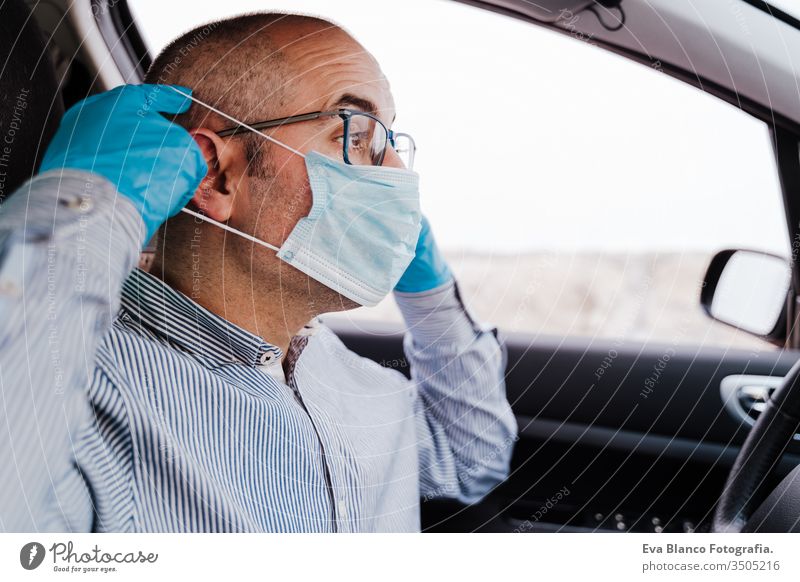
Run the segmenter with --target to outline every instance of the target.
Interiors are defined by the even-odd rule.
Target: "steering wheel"
[[[712,532],[800,532],[800,466],[796,467],[768,496],[764,491],[762,485],[794,436],[800,424],[800,360],[791,369],[781,384],[770,397],[743,445],[727,479],[712,522]]]

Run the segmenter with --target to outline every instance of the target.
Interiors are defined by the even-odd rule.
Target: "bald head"
[[[337,25],[320,18],[280,13],[255,13],[214,22],[190,30],[170,43],[155,59],[145,77],[147,83],[175,84],[190,87],[196,96],[235,117],[244,120],[268,119],[280,115],[301,91],[304,74],[319,64],[307,57],[321,46],[338,45],[349,51],[363,51],[362,47]],[[187,114],[179,117],[178,122],[187,127],[207,126],[218,129],[231,123],[193,104]]]
[[[145,77],[145,83],[174,84],[191,88],[195,96],[238,119],[251,122],[276,118],[315,110],[337,88],[326,82],[334,77],[340,87],[343,75],[350,74],[354,86],[362,84],[364,78],[385,81],[376,61],[353,37],[338,25],[321,18],[287,13],[251,13],[198,26],[175,39],[156,57]],[[186,113],[177,117],[176,122],[187,128],[206,127],[218,131],[231,126],[231,122],[195,104]],[[263,141],[256,135],[243,135],[241,141],[248,160],[248,172],[262,177],[269,168],[262,157]],[[361,71],[347,72],[353,62],[361,63]]]

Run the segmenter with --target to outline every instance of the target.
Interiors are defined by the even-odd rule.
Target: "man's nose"
[[[392,167],[399,168],[406,168],[401,158],[391,145],[388,145],[385,152],[383,161],[382,166]]]

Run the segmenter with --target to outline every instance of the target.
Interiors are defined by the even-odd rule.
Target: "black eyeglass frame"
[[[347,152],[347,145],[349,141],[349,122],[354,115],[365,116],[373,120],[385,130],[387,137],[386,146],[380,155],[379,161],[372,165],[381,166],[385,157],[386,147],[390,146],[395,149],[395,138],[401,136],[405,137],[409,140],[412,151],[409,155],[410,165],[413,165],[414,155],[416,148],[415,142],[410,134],[397,132],[387,128],[384,123],[374,115],[363,111],[344,108],[333,110],[319,111],[285,117],[248,124],[252,128],[258,130],[281,126],[287,124],[313,120],[326,116],[337,116],[341,118],[344,126],[343,141],[343,158],[346,164],[352,165]],[[230,137],[250,130],[246,127],[240,125],[215,132],[219,137]]]

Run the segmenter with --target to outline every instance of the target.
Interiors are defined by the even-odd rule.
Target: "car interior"
[[[800,406],[798,308],[800,258],[729,248],[712,259],[697,302],[711,318],[753,333],[779,348],[767,352],[653,343],[545,336],[499,330],[508,351],[507,393],[519,426],[510,477],[481,502],[468,506],[440,499],[422,500],[423,532],[609,532],[800,531]],[[785,207],[789,241],[800,241],[800,95],[791,55],[800,55],[800,21],[766,1],[746,0],[725,3],[659,0],[463,0],[467,4],[575,38],[577,31],[603,49],[650,68],[656,61],[663,72],[738,108],[768,125]],[[19,31],[18,38],[35,48],[9,50],[9,66],[26,74],[35,69],[34,92],[45,104],[37,124],[50,128],[65,109],[86,96],[126,82],[139,83],[151,60],[126,0],[8,0],[0,5],[1,21]],[[355,327],[339,320],[330,324],[352,350],[379,363],[402,360],[402,327],[378,323]],[[46,144],[37,141],[23,166],[31,176]],[[46,46],[51,62],[39,67],[37,43]],[[747,14],[748,35],[742,35],[737,11]],[[36,130],[44,143],[53,131]],[[585,14],[577,22],[564,14]],[[753,46],[750,37],[766,39]]]

